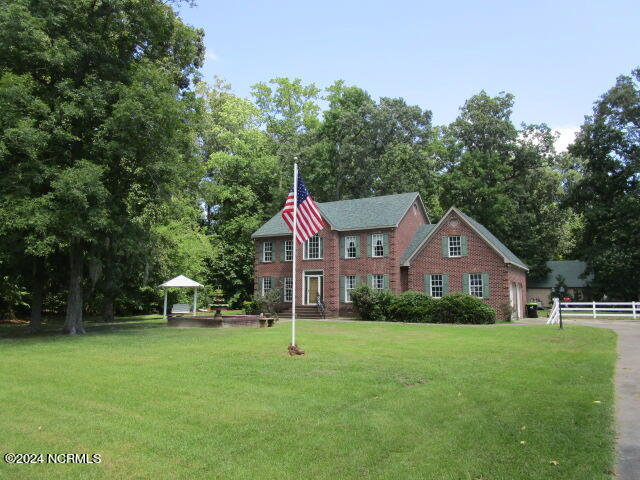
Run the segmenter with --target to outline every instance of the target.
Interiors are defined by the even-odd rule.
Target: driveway
[[[612,329],[618,334],[618,360],[616,364],[615,382],[616,392],[616,414],[617,452],[616,471],[618,480],[640,480],[640,321],[626,320],[565,320],[565,325],[569,326],[577,324]],[[525,319],[516,323],[541,324],[546,323],[546,319]],[[555,325],[548,328],[559,328]]]

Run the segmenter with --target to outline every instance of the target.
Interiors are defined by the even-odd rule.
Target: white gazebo
[[[195,317],[197,313],[197,289],[204,286],[203,285],[182,275],[180,275],[160,285],[159,287],[164,288],[164,319],[168,318],[167,317],[167,288],[194,288],[193,307],[193,313]]]

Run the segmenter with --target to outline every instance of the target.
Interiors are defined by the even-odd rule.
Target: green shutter
[[[271,289],[277,289],[278,287],[277,283],[278,277],[271,277]]]
[[[259,253],[259,261],[262,262],[264,261],[264,248],[265,242],[261,242],[260,244]]]
[[[390,246],[389,245],[389,235],[388,233],[384,233],[383,236],[383,245],[384,257],[388,257],[389,255]]]
[[[443,296],[448,294],[449,292],[449,274],[442,274],[443,288]]]
[[[280,277],[279,287],[280,289],[280,301],[283,302],[284,302],[285,280],[286,277]]]
[[[278,252],[277,248],[282,242],[275,240],[272,243],[272,261],[274,262],[278,262],[279,260]]]
[[[388,274],[384,274],[383,277],[383,283],[385,291],[390,289],[389,284],[389,276]]]
[[[429,274],[425,274],[424,277],[424,292],[429,296],[431,296],[430,286],[431,280],[431,275]]]
[[[467,256],[468,254],[468,241],[467,236],[461,236],[461,256]]]
[[[281,261],[285,261],[286,244],[286,240],[284,240],[280,242],[282,243],[281,244],[280,259]]]
[[[340,275],[339,285],[340,287],[339,298],[341,303],[345,303],[345,277],[344,275]]]
[[[340,254],[339,258],[344,259],[345,257],[345,237],[346,236],[342,235],[340,237]]]
[[[463,273],[462,278],[463,285],[462,285],[464,294],[465,293],[468,294],[470,293],[469,284],[469,274],[467,273]]]
[[[256,294],[259,295],[262,293],[263,277],[257,277],[257,287]]]
[[[442,253],[443,257],[447,258],[449,257],[448,238],[447,236],[443,236],[441,240],[442,249]]]
[[[360,235],[356,235],[355,239],[356,243],[356,258],[360,258]]]
[[[373,287],[372,280],[373,275],[372,274],[368,274],[367,277],[367,284],[369,287]]]
[[[371,234],[367,234],[367,251],[366,256],[368,257],[372,257],[372,236]]]
[[[323,253],[323,238],[321,237],[319,237],[319,256],[321,259],[324,258]]]
[[[483,273],[482,276],[483,299],[488,299],[489,297],[489,274],[487,273]]]

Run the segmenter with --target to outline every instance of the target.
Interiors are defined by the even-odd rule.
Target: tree
[[[130,228],[148,207],[171,198],[172,191],[181,188],[182,180],[195,159],[185,147],[196,108],[195,97],[186,90],[195,78],[203,57],[202,32],[184,25],[170,6],[159,0],[98,2],[89,0],[63,0],[56,2],[2,1],[0,5],[0,71],[3,75],[2,88],[6,91],[14,78],[20,78],[22,89],[35,101],[31,110],[19,104],[15,95],[4,95],[12,100],[16,111],[29,113],[20,133],[30,138],[31,149],[4,157],[10,176],[18,178],[28,171],[32,177],[4,190],[22,210],[9,206],[9,215],[20,220],[36,210],[46,212],[32,235],[44,253],[46,247],[63,251],[68,255],[68,298],[64,330],[71,334],[82,333],[83,289],[87,256],[117,242],[104,240],[137,230]],[[17,235],[31,228],[27,225],[15,224],[3,234]]]
[[[416,106],[409,106],[402,98],[382,98],[376,103],[366,91],[354,86],[346,86],[341,80],[328,87],[329,108],[323,114],[323,120],[315,132],[315,144],[305,159],[306,164],[311,166],[310,182],[319,200],[337,200],[405,192],[409,190],[419,190],[429,209],[437,207],[436,192],[437,163],[433,147],[435,136],[431,127],[431,113]]]
[[[443,207],[457,206],[484,225],[506,244],[511,250],[530,266],[532,277],[544,276],[548,272],[546,261],[567,251],[567,247],[561,243],[566,237],[567,223],[575,220],[570,208],[562,207],[560,203],[564,197],[562,164],[553,147],[555,136],[546,125],[524,125],[518,130],[510,119],[514,98],[511,94],[502,93],[493,98],[484,91],[465,102],[460,115],[444,132],[442,141],[448,148],[446,167],[441,186],[441,200]]]
[[[290,187],[292,175],[294,159],[304,149],[307,133],[314,129],[318,124],[318,115],[320,111],[318,104],[320,90],[312,83],[304,86],[299,78],[292,79],[284,77],[270,79],[268,83],[260,82],[252,86],[252,95],[260,113],[260,120],[273,142],[273,153],[280,159],[280,176],[278,180],[278,187],[281,192]]]
[[[236,304],[248,298],[252,288],[254,249],[251,234],[280,209],[285,195],[277,186],[282,173],[278,157],[273,152],[273,144],[269,134],[260,128],[261,112],[250,102],[231,93],[229,85],[219,79],[213,86],[199,84],[198,93],[204,100],[206,112],[202,140],[206,169],[206,174],[201,183],[200,191],[206,214],[206,222],[211,241],[216,247],[207,278],[214,285],[223,289],[230,303]]]
[[[592,286],[595,294],[637,301],[640,290],[640,190],[640,69],[636,69],[631,74],[618,77],[616,84],[595,103],[592,116],[586,117],[574,144],[569,147],[570,154],[584,159],[583,176],[571,190],[570,204],[584,217],[584,229],[579,244],[579,250],[587,264],[587,273],[592,272],[594,277]]]

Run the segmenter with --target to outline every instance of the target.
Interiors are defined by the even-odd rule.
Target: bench
[[[191,310],[189,304],[174,304],[172,307],[171,313],[174,314],[187,314],[191,313]]]

